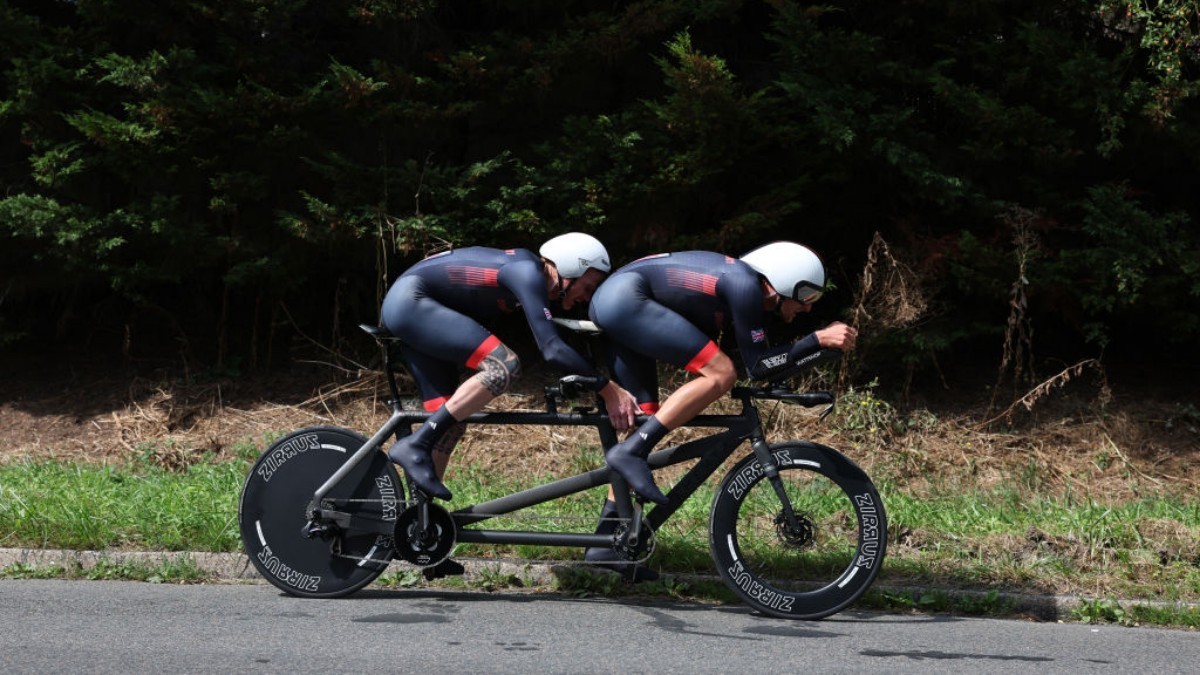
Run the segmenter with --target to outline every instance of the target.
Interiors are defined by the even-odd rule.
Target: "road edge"
[[[152,568],[174,564],[190,564],[208,576],[210,581],[225,582],[266,583],[245,554],[240,552],[161,552],[145,551],[0,548],[0,570],[6,570],[15,565],[33,569],[60,568],[88,570],[101,563],[117,566],[138,565]],[[902,587],[876,583],[871,590],[899,596],[920,598],[931,594],[985,602],[994,607],[1004,607],[1006,615],[1044,620],[1075,620],[1078,612],[1097,599],[1066,595],[1044,595],[990,591],[948,589],[932,587]],[[521,590],[533,591],[553,589],[556,568],[572,566],[570,562],[559,561],[551,563],[486,559],[455,558],[465,566],[464,580],[469,585],[474,581],[511,575],[522,582]],[[1136,599],[1114,599],[1121,607],[1142,606],[1187,608],[1195,611],[1198,604]],[[719,581],[716,576],[690,575],[682,578]],[[405,563],[394,563],[394,569],[412,568]]]

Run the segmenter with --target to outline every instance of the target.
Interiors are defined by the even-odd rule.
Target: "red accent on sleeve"
[[[686,370],[693,373],[699,373],[702,367],[712,360],[720,350],[718,346],[710,340],[707,345],[695,356],[689,362],[685,367]]]
[[[472,354],[465,364],[468,368],[476,369],[485,357],[502,343],[495,335],[491,335],[481,343]]]
[[[436,398],[427,400],[422,403],[426,412],[435,412],[443,406],[448,401],[448,397],[443,396]]]

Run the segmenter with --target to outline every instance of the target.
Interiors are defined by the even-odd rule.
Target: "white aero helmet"
[[[782,295],[801,302],[811,303],[819,299],[825,288],[825,272],[822,261],[817,254],[805,246],[791,242],[781,241],[764,245],[743,255],[741,259],[762,276]]]
[[[599,240],[588,234],[577,232],[569,232],[555,237],[545,242],[541,247],[539,252],[541,256],[554,263],[561,278],[570,279],[581,277],[591,267],[607,273],[611,270],[611,264],[606,248]]]

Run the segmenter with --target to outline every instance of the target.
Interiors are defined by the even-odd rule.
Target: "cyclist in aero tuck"
[[[750,378],[765,380],[823,347],[848,351],[854,348],[857,330],[837,321],[788,345],[769,347],[765,326],[768,311],[773,312],[789,323],[800,313],[808,312],[824,291],[825,273],[821,259],[809,248],[792,242],[774,242],[756,249],[737,259],[716,252],[692,251],[647,256],[617,270],[593,296],[588,314],[609,339],[612,375],[635,395],[640,408],[651,417],[626,439],[606,450],[606,462],[641,496],[660,505],[668,500],[656,485],[646,459],[652,448],[673,429],[685,424],[734,387],[737,374],[730,358],[713,341],[729,323]],[[660,359],[697,375],[659,405],[656,363]],[[610,500],[603,506],[598,533],[606,529],[616,515],[616,505]],[[589,561],[607,560],[612,550],[592,548],[584,556]]]
[[[554,300],[567,311],[576,303],[587,303],[612,266],[604,244],[588,234],[571,232],[548,240],[536,254],[526,249],[504,250],[473,246],[432,256],[412,266],[394,282],[383,301],[381,315],[383,326],[403,343],[406,363],[417,384],[426,410],[433,413],[418,430],[394,443],[387,457],[404,468],[421,489],[436,497],[449,500],[452,494],[440,480],[453,449],[463,433],[465,424],[460,422],[506,391],[521,371],[517,355],[477,321],[522,309],[544,359],[565,372],[596,378],[612,424],[621,431],[632,426],[636,410],[635,399],[628,391],[607,379],[558,335],[549,305]],[[462,573],[462,565],[448,559],[425,574],[430,578]],[[464,367],[478,371],[460,385],[460,368]]]

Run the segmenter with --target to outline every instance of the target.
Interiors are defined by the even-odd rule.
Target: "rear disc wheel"
[[[386,569],[395,552],[391,535],[353,529],[353,519],[388,522],[393,525],[404,503],[404,489],[393,464],[380,452],[371,453],[327,494],[322,506],[351,516],[351,526],[345,530],[333,523],[309,520],[313,494],[368,440],[356,432],[334,427],[312,427],[293,432],[270,445],[253,465],[244,484],[239,505],[239,524],[242,541],[250,561],[265,579],[287,593],[303,597],[326,598],[348,595],[369,584]]]

